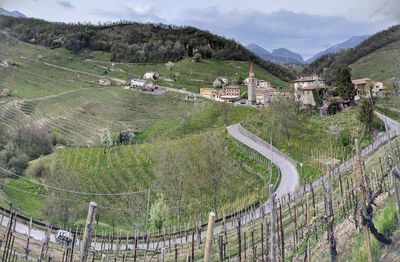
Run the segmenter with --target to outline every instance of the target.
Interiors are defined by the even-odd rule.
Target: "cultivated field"
[[[397,41],[386,46],[362,58],[355,63],[350,66],[352,69],[352,74],[354,78],[360,78],[367,77],[377,81],[385,81],[390,79],[394,77],[398,79],[400,78],[400,41]]]

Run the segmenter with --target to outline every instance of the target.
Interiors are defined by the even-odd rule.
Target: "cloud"
[[[398,22],[400,22],[400,2],[397,0],[387,0],[381,7],[375,10],[375,13],[382,16],[383,17],[387,18],[391,18],[397,21]]]
[[[73,6],[71,2],[66,0],[57,0],[56,3],[61,6],[65,8],[71,9],[76,7],[74,6]]]
[[[182,25],[189,25],[196,26],[238,41],[245,44],[256,43],[266,48],[271,49],[284,47],[300,53],[306,57],[311,56],[317,52],[327,47],[355,36],[371,34],[387,26],[375,21],[373,24],[367,21],[355,21],[345,17],[337,16],[322,16],[291,12],[284,9],[269,13],[266,13],[255,10],[234,9],[227,12],[222,12],[216,7],[210,7],[202,9],[191,9],[181,12],[177,19],[172,23]]]
[[[166,23],[168,23],[166,20],[158,15],[159,11],[154,6],[146,5],[136,5],[135,7],[125,6],[112,10],[96,9],[91,12],[92,14],[114,20],[131,20],[141,22]]]

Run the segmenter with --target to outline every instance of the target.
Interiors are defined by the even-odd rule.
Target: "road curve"
[[[275,191],[276,197],[279,198],[288,194],[288,193],[292,194],[296,189],[299,183],[299,175],[296,168],[296,162],[288,156],[284,154],[274,147],[264,141],[260,138],[246,130],[239,123],[227,127],[227,130],[230,136],[235,139],[247,146],[256,151],[268,159],[278,167],[280,171],[281,175],[279,183]]]

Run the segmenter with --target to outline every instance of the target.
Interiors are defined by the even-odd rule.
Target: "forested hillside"
[[[329,83],[334,83],[336,80],[336,72],[338,68],[342,67],[346,67],[354,63],[358,60],[367,55],[387,45],[400,40],[400,25],[396,25],[391,27],[372,36],[366,40],[356,47],[339,52],[335,54],[326,55],[318,59],[314,62],[309,65],[304,71],[309,74],[314,73],[320,74],[324,73],[327,79]],[[326,68],[325,73],[324,71],[325,67]]]
[[[284,80],[291,80],[295,76],[286,68],[261,59],[236,42],[193,27],[179,27],[170,25],[129,22],[123,22],[94,25],[90,24],[75,24],[53,23],[37,19],[21,19],[10,17],[0,16],[0,28],[22,41],[53,48],[63,47],[76,53],[87,49],[95,51],[104,51],[112,53],[112,61],[127,62],[156,62],[177,61],[185,57],[191,57],[197,52],[201,54],[203,58],[221,60],[229,60],[250,61],[254,62],[276,76]]]

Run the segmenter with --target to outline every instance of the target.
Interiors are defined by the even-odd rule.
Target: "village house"
[[[267,81],[263,80],[258,80],[257,86],[260,88],[269,88],[271,87],[271,83]]]
[[[101,78],[98,82],[100,85],[105,86],[110,86],[112,83],[110,79],[106,78]]]
[[[200,88],[200,95],[210,98],[217,98],[219,95],[219,91],[217,89],[213,88]]]
[[[359,78],[361,79],[356,79],[352,80],[352,82],[356,91],[356,95],[354,100],[357,101],[361,99],[362,98],[366,98],[371,97],[370,91],[370,87],[372,84],[372,80],[368,78]]]
[[[221,89],[219,92],[219,98],[223,100],[230,101],[234,101],[239,100],[240,96],[240,88],[237,86],[226,86],[228,87],[224,87],[222,91]]]
[[[0,66],[6,67],[6,68],[10,67],[9,63],[8,62],[4,60],[0,60]]]
[[[224,85],[228,85],[229,84],[229,80],[228,77],[224,76],[217,76],[215,80],[219,79]]]
[[[131,88],[141,88],[145,87],[148,83],[146,80],[138,79],[131,79],[129,83]]]
[[[143,77],[144,79],[151,80],[158,80],[160,78],[160,74],[159,74],[156,72],[146,72]]]
[[[372,89],[372,95],[375,97],[382,97],[383,95],[383,93],[384,87],[382,82],[374,82],[374,85]]]
[[[216,99],[220,99],[230,101],[238,100],[240,97],[240,87],[236,86],[226,86],[228,87],[224,87],[221,91],[215,88],[201,88],[200,91],[200,95],[210,98]]]
[[[274,98],[278,97],[280,93],[274,88],[272,87],[267,87],[261,88],[261,87],[256,89],[256,98],[257,104],[266,105],[270,103]]]
[[[295,101],[301,104],[302,107],[313,107],[317,106],[316,99],[314,96],[314,92],[318,92],[322,90],[326,90],[325,80],[315,75],[314,76],[302,77],[301,77],[294,81],[294,91]]]

